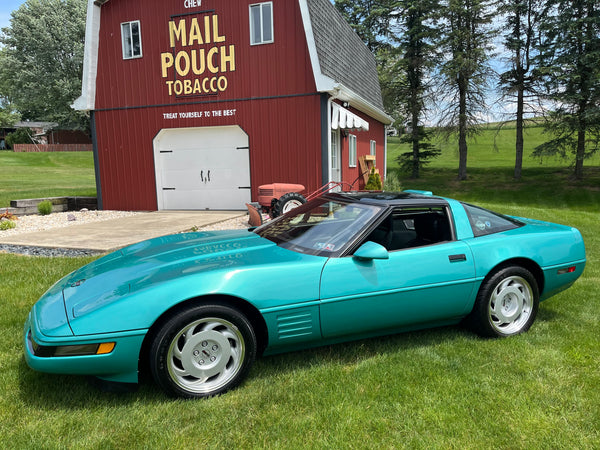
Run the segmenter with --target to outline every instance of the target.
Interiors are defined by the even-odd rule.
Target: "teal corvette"
[[[536,316],[540,302],[570,287],[584,271],[586,256],[582,236],[576,228],[534,220],[509,217],[453,200],[437,197],[426,192],[408,191],[400,193],[343,193],[323,195],[258,228],[252,230],[187,233],[145,241],[107,255],[71,273],[51,287],[33,307],[24,326],[25,359],[33,369],[45,372],[93,375],[114,382],[137,383],[139,370],[147,367],[158,384],[169,394],[186,398],[218,395],[240,384],[257,356],[403,331],[464,322],[483,337],[511,336],[528,330]]]

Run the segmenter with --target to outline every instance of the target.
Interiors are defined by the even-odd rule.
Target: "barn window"
[[[376,142],[375,140],[371,140],[370,143],[370,155],[375,156],[376,156]]]
[[[142,58],[141,34],[139,21],[134,21],[130,22],[126,22],[121,24],[123,58],[124,59]]]
[[[251,45],[265,44],[274,42],[273,23],[273,6],[272,2],[264,2],[266,3],[250,4],[250,41]]]
[[[354,135],[349,135],[349,167],[356,167],[357,165],[357,143],[356,136]]]

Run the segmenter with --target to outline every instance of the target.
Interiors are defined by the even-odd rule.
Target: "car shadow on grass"
[[[457,325],[408,332],[318,347],[259,358],[255,363],[246,381],[238,389],[249,389],[253,385],[276,385],[276,379],[283,377],[294,377],[298,372],[344,367],[357,367],[372,360],[376,363],[393,364],[413,358],[415,354],[426,355],[438,352],[449,353],[449,358],[459,358],[468,357],[465,353],[478,354],[497,347],[503,339],[483,339],[461,326]],[[141,374],[139,385],[104,384],[93,377],[49,374],[32,371],[22,359],[18,365],[20,396],[24,402],[42,410],[78,410],[89,409],[91,405],[104,406],[125,406],[141,401],[153,404],[172,400],[153,381],[148,373]],[[558,316],[556,312],[542,308],[537,318],[542,322],[550,322]],[[456,354],[449,348],[457,347]]]

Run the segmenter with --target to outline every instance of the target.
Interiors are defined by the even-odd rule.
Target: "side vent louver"
[[[280,340],[294,338],[302,336],[312,335],[314,331],[313,328],[313,316],[309,313],[295,313],[293,314],[277,316],[277,322],[278,336]]]

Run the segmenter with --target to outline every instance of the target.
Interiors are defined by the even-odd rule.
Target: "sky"
[[[19,8],[21,4],[25,3],[25,0],[0,0],[0,28],[7,27],[10,23],[11,12]]]
[[[10,23],[11,12],[17,9],[27,0],[0,0],[0,28],[7,27]],[[489,117],[481,120],[493,120],[493,117]]]

